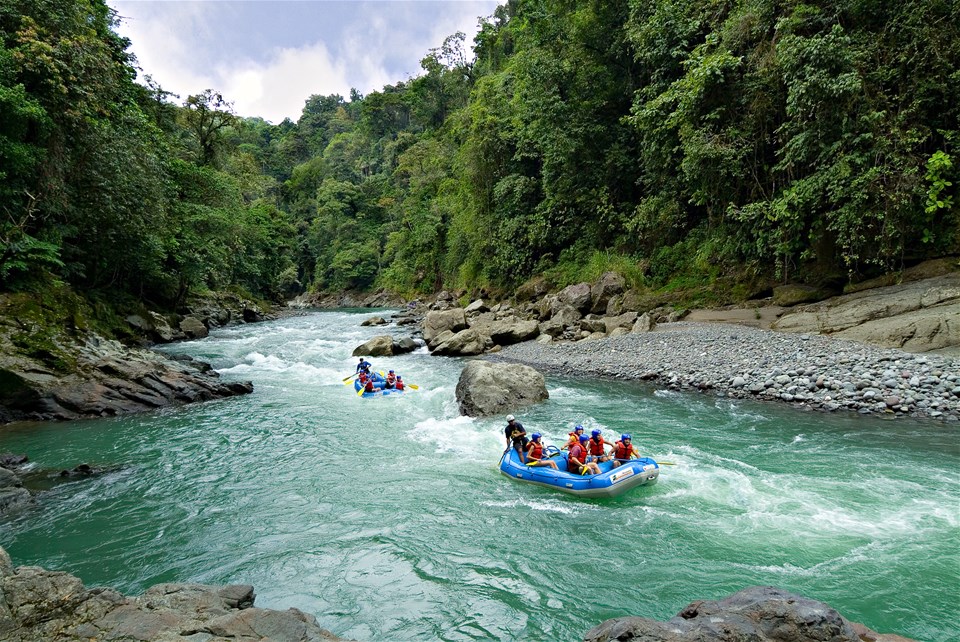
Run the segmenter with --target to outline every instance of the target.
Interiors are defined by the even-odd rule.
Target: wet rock
[[[360,324],[361,327],[365,327],[374,326],[384,325],[389,322],[382,317],[378,316],[374,316],[366,319]]]
[[[228,640],[235,642],[346,642],[320,627],[315,617],[292,608],[284,611],[256,608],[253,587],[248,585],[213,586],[194,584],[162,584],[149,588],[140,597],[127,597],[110,588],[87,589],[79,579],[67,573],[48,571],[38,567],[13,567],[8,554],[0,547],[0,638],[8,642],[35,642],[39,640],[134,640],[142,642]]]
[[[744,640],[755,642],[861,642],[859,631],[853,624],[827,605],[774,587],[750,587],[719,601],[697,601],[690,604],[666,623],[640,617],[627,617],[608,620],[588,631],[584,637],[584,642],[627,642],[632,640],[647,642],[696,642]]]
[[[394,347],[394,339],[389,335],[379,335],[372,338],[354,349],[352,353],[353,356],[390,356],[394,354],[393,345]]]
[[[461,414],[478,417],[499,414],[542,401],[549,397],[543,375],[528,366],[517,364],[493,363],[486,361],[471,361],[463,370],[456,386],[456,397]]]
[[[519,320],[515,318],[505,320],[497,321],[490,325],[489,334],[494,343],[502,346],[517,343],[535,338],[539,333],[539,324],[534,320]]]
[[[186,337],[190,339],[198,339],[207,337],[209,334],[207,327],[197,317],[188,316],[181,320],[179,324],[179,327]]]

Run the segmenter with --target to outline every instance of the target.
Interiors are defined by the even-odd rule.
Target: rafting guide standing
[[[520,454],[521,461],[525,461],[525,453],[529,440],[522,424],[511,414],[506,416],[507,424],[504,430],[506,440],[506,448],[512,447]]]

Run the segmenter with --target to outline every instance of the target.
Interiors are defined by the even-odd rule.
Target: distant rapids
[[[508,480],[495,468],[504,446],[502,418],[460,418],[453,393],[464,360],[419,353],[371,360],[377,369],[394,369],[420,391],[363,399],[342,380],[354,371],[352,348],[374,335],[405,330],[359,327],[372,310],[326,312],[215,331],[208,339],[168,347],[212,363],[225,378],[254,381],[253,395],[120,419],[6,427],[0,434],[0,450],[28,454],[38,467],[60,469],[86,463],[120,468],[102,477],[62,485],[42,495],[37,507],[0,526],[0,541],[15,563],[75,573],[89,586],[110,586],[133,595],[158,582],[249,583],[256,587],[258,607],[297,608],[316,615],[322,626],[343,637],[370,641],[575,640],[604,619],[631,614],[665,620],[696,599],[719,599],[749,585],[774,585],[823,602],[875,630],[936,642],[960,639],[956,616],[960,572],[960,442],[955,425],[799,412],[789,407],[667,391],[646,384],[548,378],[549,402],[515,412],[526,427],[560,446],[574,423],[601,429],[608,439],[630,431],[642,453],[665,463],[658,484],[612,500],[589,501]]]

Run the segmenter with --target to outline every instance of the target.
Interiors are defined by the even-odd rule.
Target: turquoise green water
[[[806,413],[784,407],[670,392],[641,384],[549,379],[550,401],[516,413],[529,430],[544,432],[547,443],[561,443],[573,422],[601,428],[608,437],[629,429],[642,453],[677,464],[664,467],[658,484],[613,500],[588,501],[513,482],[495,470],[503,447],[502,420],[459,418],[453,391],[464,361],[418,354],[372,360],[378,368],[396,368],[420,392],[362,400],[340,381],[354,370],[353,347],[383,330],[358,327],[368,312],[327,312],[219,331],[211,338],[174,347],[212,362],[227,378],[251,379],[256,388],[253,395],[129,418],[43,425],[13,425],[0,430],[0,451],[26,452],[39,467],[58,469],[84,462],[121,468],[102,477],[65,484],[41,496],[37,507],[0,526],[0,541],[18,564],[34,564],[77,574],[88,586],[107,585],[134,594],[157,582],[252,583],[261,607],[302,608],[338,635],[368,641],[575,640],[604,619],[628,614],[667,619],[693,600],[719,598],[752,584],[774,585],[829,603],[849,619],[920,640],[960,640],[960,441],[957,426]]]

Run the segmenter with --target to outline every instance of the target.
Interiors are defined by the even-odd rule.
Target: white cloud
[[[340,94],[347,97],[352,86],[366,94],[421,73],[419,61],[432,48],[439,47],[447,35],[463,30],[471,41],[479,15],[491,13],[497,4],[494,0],[431,2],[238,2],[110,0],[123,20],[118,32],[130,39],[144,73],[182,99],[208,88],[221,92],[241,116],[260,116],[276,124],[286,117],[298,119],[307,98],[314,94]]]
[[[250,61],[234,66],[227,66],[217,69],[216,74],[221,81],[222,94],[234,103],[236,112],[244,116],[260,116],[271,122],[278,123],[287,117],[297,120],[309,95],[337,93],[348,97],[350,88],[345,61],[332,59],[324,43],[317,43],[303,48],[284,48],[276,50],[270,59],[262,63]]]

